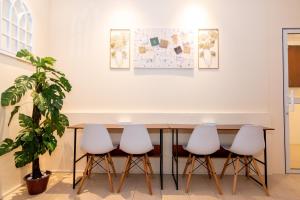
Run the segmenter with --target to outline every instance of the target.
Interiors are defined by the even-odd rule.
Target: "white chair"
[[[149,193],[152,194],[152,190],[150,176],[153,172],[151,164],[147,154],[149,151],[153,150],[153,146],[148,132],[144,125],[135,124],[137,125],[125,125],[121,138],[120,145],[121,150],[128,154],[126,162],[124,171],[121,177],[120,184],[118,190],[119,193],[123,185],[125,179],[128,175],[131,168],[137,166],[144,171],[146,178],[146,182],[148,186]],[[138,166],[138,165],[141,160],[143,163],[143,168]],[[133,157],[137,157],[134,161]]]
[[[103,169],[107,172],[109,183],[111,193],[114,191],[110,167],[111,167],[114,174],[116,174],[112,158],[111,157],[110,152],[116,148],[113,145],[109,134],[107,130],[103,125],[97,124],[89,124],[84,127],[83,132],[83,136],[81,142],[81,149],[86,152],[88,157],[88,161],[83,174],[77,193],[80,194],[83,184],[88,176],[90,176],[92,169],[97,165],[101,165]],[[103,161],[105,162],[105,166],[102,166],[101,163]],[[98,161],[94,158],[98,158]]]
[[[189,171],[186,184],[186,192],[188,193],[190,189],[191,176],[194,170],[202,166],[206,168],[208,172],[209,177],[213,176],[215,181],[218,192],[222,195],[222,190],[219,179],[216,174],[214,166],[212,161],[210,155],[214,153],[220,149],[220,143],[218,134],[216,126],[213,124],[205,124],[201,125],[198,125],[193,131],[190,137],[187,146],[183,148],[189,152],[189,156],[185,166],[183,174],[185,175],[188,168],[189,168]],[[200,160],[200,156],[204,156],[205,161]],[[195,167],[195,161],[198,161],[199,166]]]
[[[228,157],[225,163],[221,174],[221,178],[223,177],[228,165],[233,164],[234,166],[234,174],[233,189],[233,194],[236,192],[237,180],[238,175],[241,170],[245,168],[246,174],[247,177],[251,176],[250,170],[254,172],[258,175],[258,179],[265,191],[268,196],[269,192],[266,186],[254,156],[255,155],[263,151],[265,147],[263,131],[262,127],[254,125],[243,125],[235,137],[231,147],[226,146],[222,147],[230,152]],[[237,158],[232,158],[233,153]],[[243,164],[241,168],[239,167],[240,163]],[[228,162],[232,159],[231,163]]]

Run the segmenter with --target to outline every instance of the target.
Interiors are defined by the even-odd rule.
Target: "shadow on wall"
[[[2,107],[0,107],[0,140],[3,140],[5,135],[4,134],[5,127],[6,117],[6,112],[4,108]]]
[[[134,74],[137,75],[165,75],[178,76],[193,77],[194,75],[194,69],[166,69],[168,68],[161,69],[141,68],[134,68]]]

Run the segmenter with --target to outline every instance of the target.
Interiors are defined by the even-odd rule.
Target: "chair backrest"
[[[195,127],[189,139],[188,144],[186,149],[192,153],[199,155],[208,155],[213,153],[220,149],[220,142],[216,126],[215,124],[203,124]]]
[[[107,153],[113,149],[113,146],[111,138],[107,130],[103,125],[99,124],[88,124],[84,127],[83,132],[83,136],[81,142],[81,148],[88,153],[93,154],[102,154]]]
[[[124,125],[124,129],[121,137],[120,144],[120,149],[125,152],[131,154],[143,154],[148,152],[152,150],[153,146],[147,129],[146,129],[144,125],[140,124],[133,124],[129,125]]]
[[[263,131],[263,129],[261,126],[251,125],[245,125],[240,128],[240,129],[235,137],[232,145],[230,149],[233,152],[242,155],[254,155],[258,153],[264,149],[265,147]]]

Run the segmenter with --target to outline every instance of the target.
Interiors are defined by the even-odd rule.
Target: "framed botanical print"
[[[111,29],[110,32],[110,68],[113,69],[129,69],[130,67],[130,30],[128,29]]]
[[[201,69],[218,69],[219,67],[219,30],[217,29],[199,29],[198,32],[198,68]]]

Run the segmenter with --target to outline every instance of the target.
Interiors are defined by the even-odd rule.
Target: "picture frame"
[[[198,58],[198,69],[219,69],[219,29],[215,28],[216,29],[198,29]]]
[[[110,64],[110,69],[130,69],[130,63],[131,65],[130,58],[130,33],[130,29],[110,29],[110,44],[109,42],[110,48],[110,61],[109,66]]]

